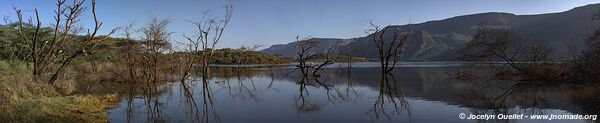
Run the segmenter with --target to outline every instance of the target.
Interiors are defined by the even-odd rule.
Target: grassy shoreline
[[[115,94],[93,95],[87,95],[77,94],[69,95],[62,92],[63,87],[59,85],[51,85],[44,83],[33,82],[29,73],[31,68],[22,62],[12,62],[0,61],[0,89],[0,121],[7,122],[80,122],[108,122],[108,115],[107,110],[118,106],[118,96]]]

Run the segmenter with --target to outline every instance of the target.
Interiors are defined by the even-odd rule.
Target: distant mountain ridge
[[[295,48],[296,42],[291,42],[293,43],[283,44],[279,44],[273,45],[270,47],[260,51],[270,54],[276,54],[288,57],[294,57],[296,56],[296,52]],[[328,38],[312,38],[308,40],[314,40],[319,42],[319,45],[312,50],[312,52],[317,53],[325,53],[329,47],[338,45],[341,46],[353,41],[344,39]]]
[[[585,6],[577,7],[567,11],[556,13],[529,15],[517,15],[509,13],[492,12],[459,16],[441,20],[430,21],[418,24],[402,25],[396,25],[390,26],[395,28],[406,29],[410,27],[414,32],[406,46],[406,48],[403,59],[409,61],[458,61],[457,57],[461,55],[459,51],[471,40],[472,34],[476,31],[472,28],[484,21],[493,26],[500,26],[507,27],[515,32],[522,38],[528,41],[542,41],[554,49],[554,52],[559,55],[569,54],[569,47],[582,47],[587,36],[600,22],[593,20],[594,15],[600,12],[600,4],[591,4]],[[347,39],[323,38],[312,38],[322,44],[313,51],[315,53],[325,53],[326,49],[331,46],[346,47],[354,50],[353,55],[357,57],[376,58],[378,54],[368,34],[367,36]],[[280,44],[274,45],[261,51],[270,54],[277,54],[289,57],[295,57],[295,42],[285,44]]]

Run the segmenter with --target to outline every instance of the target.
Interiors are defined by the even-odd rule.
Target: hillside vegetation
[[[215,50],[213,58],[211,62],[214,64],[278,64],[293,63],[292,59],[281,56],[276,55],[272,55],[261,52],[256,51],[246,50],[243,48],[235,49],[227,48],[223,48],[225,49],[221,49]]]

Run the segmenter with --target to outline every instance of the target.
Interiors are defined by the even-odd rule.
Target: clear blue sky
[[[352,38],[366,35],[364,32],[371,20],[377,24],[384,25],[392,24],[397,25],[412,23],[419,23],[432,20],[437,20],[461,15],[488,12],[507,12],[521,15],[526,14],[536,14],[566,11],[574,7],[596,3],[600,3],[600,0],[233,0],[234,8],[232,20],[219,47],[234,47],[247,46],[258,43],[267,46],[275,44],[292,42],[296,35],[315,37],[346,38]],[[192,20],[199,19],[205,10],[210,10],[211,15],[222,15],[223,8],[226,3],[226,0],[98,0],[98,17],[104,22],[103,35],[112,28],[125,25],[132,21],[136,21],[138,26],[143,25],[150,16],[172,19],[170,30],[176,33],[172,35],[173,40],[183,41],[182,34],[193,34],[194,28],[185,20]],[[44,23],[49,24],[53,21],[52,14],[57,0],[0,0],[0,16],[14,17],[13,6],[26,10],[39,9]],[[85,25],[93,25],[87,16],[82,21]],[[118,34],[113,36],[122,36]]]

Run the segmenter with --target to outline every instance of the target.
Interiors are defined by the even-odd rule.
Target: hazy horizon
[[[524,15],[562,12],[577,7],[600,2],[600,0],[580,0],[576,1],[546,0],[521,1],[517,0],[501,1],[478,1],[470,0],[448,1],[400,1],[388,0],[375,2],[371,1],[343,1],[339,0],[323,1],[314,0],[304,1],[271,1],[265,0],[253,1],[233,0],[233,15],[231,23],[227,29],[221,42],[218,47],[223,48],[227,47],[231,48],[256,44],[265,45],[261,49],[274,44],[288,43],[294,40],[295,36],[326,38],[350,38],[364,36],[369,21],[382,25],[401,25],[411,23],[419,23],[464,15],[491,12],[503,12]],[[153,1],[146,1],[142,2],[130,1],[105,0],[98,2],[98,16],[104,24],[100,34],[105,34],[112,28],[122,26],[134,21],[138,27],[144,24],[149,17],[165,18],[172,21],[170,31],[175,32],[172,36],[172,44],[176,41],[183,42],[182,34],[193,34],[195,29],[187,20],[198,20],[207,9],[213,17],[222,15],[223,7],[227,2],[223,0],[212,0],[202,1],[180,0],[167,2]],[[15,22],[13,6],[24,10],[26,16],[31,15],[34,8],[39,8],[43,24],[48,26],[53,20],[51,11],[55,9],[56,1],[16,0],[0,1],[0,15],[10,17]],[[82,18],[83,25],[90,26],[89,15]],[[123,37],[119,32],[112,37]]]

